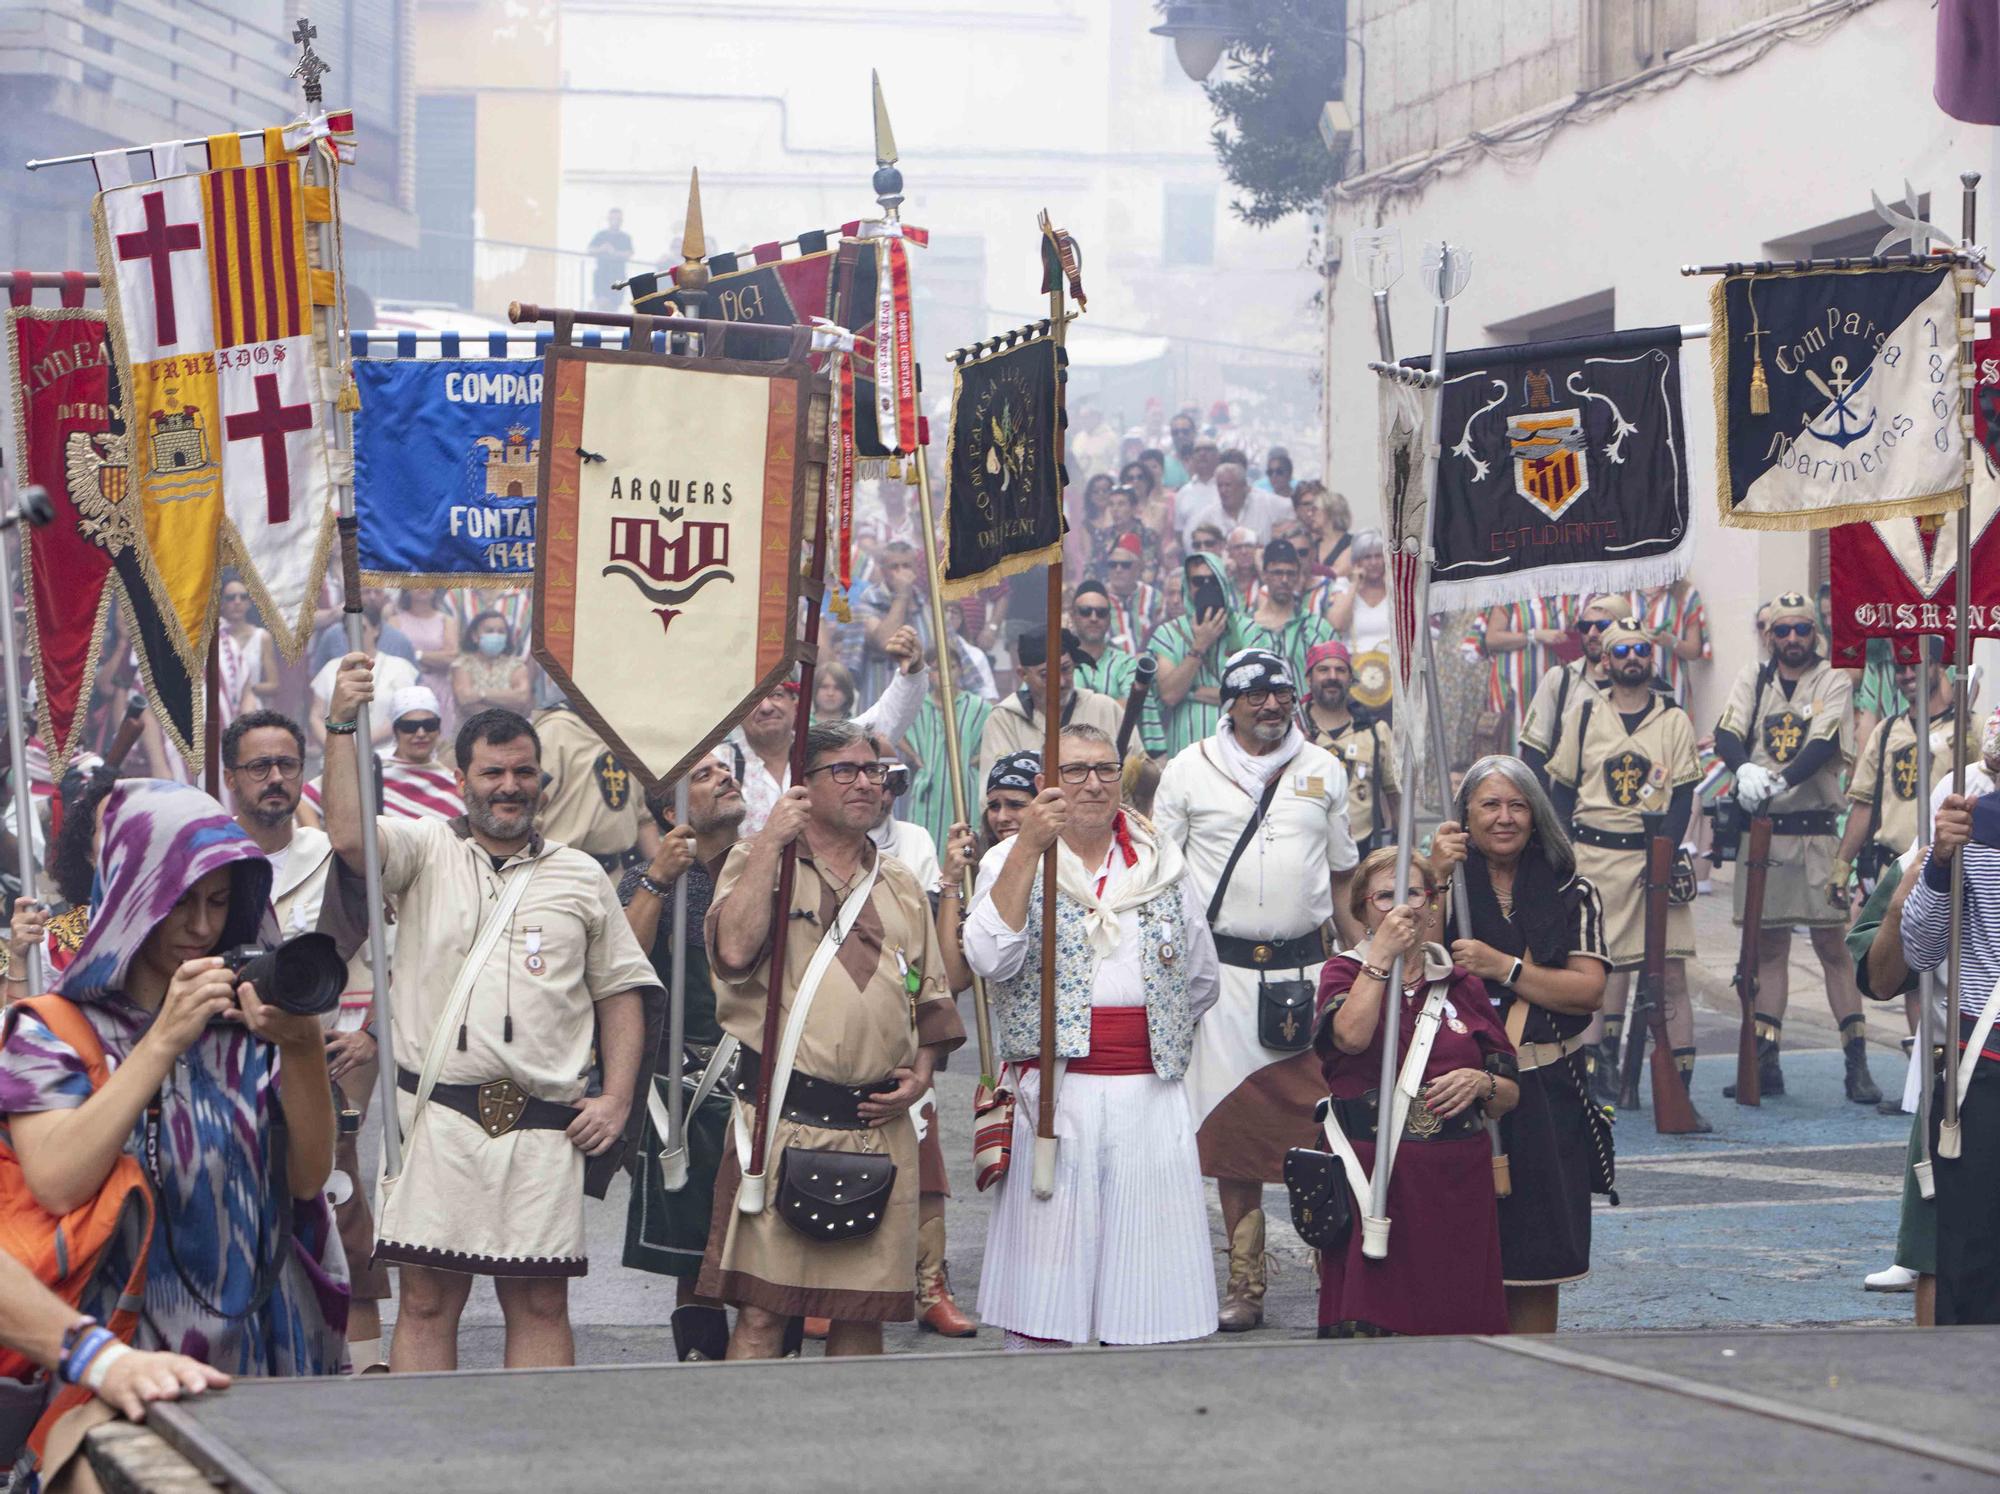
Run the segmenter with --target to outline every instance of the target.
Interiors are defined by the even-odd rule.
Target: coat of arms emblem
[[[1585,433],[1579,409],[1530,411],[1509,419],[1507,433],[1516,493],[1550,517],[1555,520],[1590,489],[1585,453]]]

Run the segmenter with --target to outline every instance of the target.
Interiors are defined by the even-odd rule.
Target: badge
[[[1345,745],[1343,754],[1347,761],[1353,762],[1359,758],[1359,742],[1350,741]]]
[[[524,963],[528,973],[537,976],[543,974],[546,969],[546,964],[540,953],[542,943],[541,930],[537,927],[524,930],[524,941],[526,956]]]
[[[902,950],[898,949],[895,956],[900,974],[907,994],[913,998],[917,996],[921,988],[921,979],[920,972],[910,966]]]
[[[1170,941],[1163,941],[1158,948],[1158,957],[1163,964],[1172,965],[1177,958],[1177,951],[1175,945]]]
[[[1450,1030],[1459,1035],[1466,1035],[1469,1030],[1466,1024],[1458,1017],[1454,1016],[1447,1019],[1446,1024]]]

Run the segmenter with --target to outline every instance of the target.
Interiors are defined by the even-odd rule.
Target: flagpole
[[[1954,688],[1952,794],[1963,796],[1965,766],[1962,745],[1968,733],[1970,648],[1972,481],[1975,451],[1973,404],[1975,369],[1972,336],[1975,324],[1974,290],[1969,272],[1960,267],[1959,321],[1960,325],[1960,418],[1964,455],[1965,496],[1957,530],[1955,563]],[[1962,954],[1964,907],[1964,854],[1952,857],[1945,1029],[1943,1034],[1946,1086],[1936,1156],[1952,1161],[1961,1155],[1959,1101]],[[1976,228],[1976,192],[1980,173],[1962,172],[1962,265],[1973,247]]]
[[[333,276],[336,302],[327,309],[327,342],[340,387],[332,418],[333,462],[347,651],[364,651],[357,518],[353,493],[351,404],[357,403],[345,346],[346,294],[338,232],[339,203],[333,140],[322,138],[309,141],[303,170],[308,183],[328,189],[333,209],[316,231],[319,266]],[[378,1049],[377,1108],[381,1116],[383,1174],[390,1178],[400,1173],[402,1154],[389,963],[383,919],[383,892],[378,827],[379,797],[369,702],[357,707],[354,737],[373,1004],[372,1019]],[[302,83],[308,117],[324,110],[320,78],[330,69],[311,47],[317,29],[302,15],[291,37],[302,49],[294,75]]]
[[[955,685],[928,457],[927,422],[920,407],[917,415],[919,435],[914,457],[921,532],[936,662],[938,697],[954,823],[972,823],[965,782],[962,744],[959,735]],[[899,226],[904,185],[878,73],[872,73],[877,170],[871,183],[888,224]],[[983,978],[975,971],[972,978],[973,1006],[982,1085],[992,1089],[995,1079],[990,1009]],[[961,874],[961,911],[970,907],[973,891],[973,873],[968,867]]]
[[[1913,724],[1916,728],[1917,810],[1917,845],[1927,849],[1933,838],[1931,804],[1934,775],[1930,712],[1930,670],[1936,655],[1932,634],[1920,635],[1920,700],[1912,702]],[[1919,974],[1919,1012],[1912,1061],[1919,1065],[1920,1098],[1918,1116],[1926,1130],[1935,1087],[1933,1067],[1930,1056],[1935,1024],[1931,1006],[1935,996],[1935,970],[1927,969]],[[1933,1163],[1927,1145],[1913,1167],[1921,1199],[1929,1200],[1934,1194]],[[1952,744],[1954,755],[1963,750],[1960,741]],[[1908,875],[1921,875],[1921,857],[1917,868]],[[1880,729],[1889,730],[1887,721]]]
[[[679,1192],[687,1182],[688,1166],[685,1139],[685,1098],[683,1092],[688,914],[690,866],[675,882],[671,914],[672,951],[669,978],[667,1134],[663,1139],[663,1186],[667,1192]],[[684,773],[675,784],[674,812],[676,829],[690,826],[688,776]]]
[[[11,501],[0,520],[0,643],[8,725],[12,799],[15,808],[17,863],[21,900],[36,900],[35,813],[27,757],[27,726],[23,704],[12,595],[16,568],[4,549],[8,531],[13,531],[24,589],[29,588],[25,573],[26,547],[21,521],[38,528],[50,521],[54,514],[47,492],[35,485],[17,493],[10,477],[5,484]],[[43,947],[39,941],[29,946],[26,976],[30,994],[41,992]]]

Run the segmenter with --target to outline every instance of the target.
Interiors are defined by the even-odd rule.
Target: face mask
[[[499,634],[488,633],[480,636],[477,641],[479,652],[488,657],[497,657],[506,651],[506,636]]]

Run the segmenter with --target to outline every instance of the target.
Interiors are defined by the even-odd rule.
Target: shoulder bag
[[[1259,1044],[1278,1052],[1299,1052],[1310,1045],[1313,1024],[1311,1019],[1316,993],[1312,982],[1300,979],[1271,980],[1259,970],[1257,1018]],[[1264,820],[1285,775],[1282,770],[1273,775],[1229,855],[1208,905],[1205,918],[1213,930],[1235,869]]]

